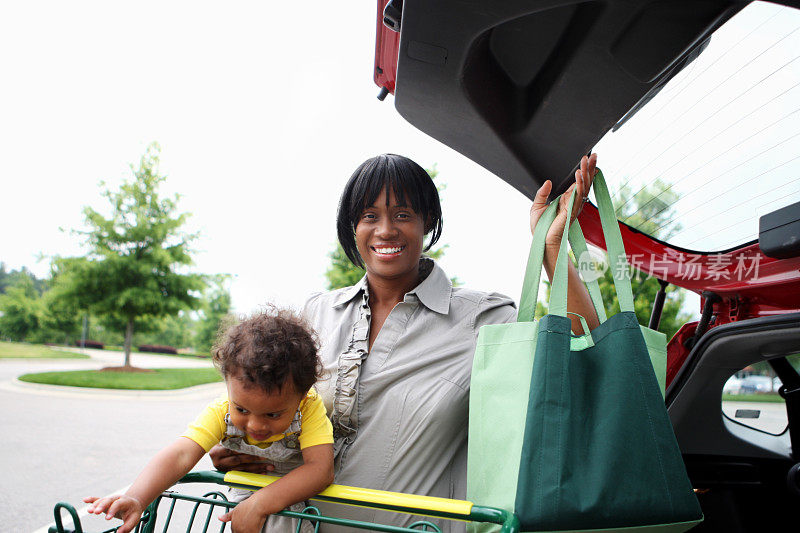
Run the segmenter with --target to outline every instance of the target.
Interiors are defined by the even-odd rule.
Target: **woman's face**
[[[408,206],[399,206],[393,191],[388,191],[389,199],[388,206],[386,199],[387,189],[385,187],[372,206],[368,206],[361,214],[355,229],[356,243],[369,277],[371,281],[384,280],[413,287],[417,281],[419,260],[422,253],[425,225],[421,215]]]

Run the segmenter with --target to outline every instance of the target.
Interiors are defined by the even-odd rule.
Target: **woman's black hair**
[[[363,210],[374,203],[384,188],[391,188],[399,206],[407,206],[409,201],[412,209],[421,216],[425,223],[425,234],[430,234],[430,240],[424,250],[430,249],[438,240],[442,231],[442,215],[440,201],[437,189],[430,176],[422,167],[407,157],[393,154],[383,154],[364,161],[355,171],[346,184],[340,200],[337,216],[337,232],[340,244],[347,256],[355,265],[363,268],[363,261],[358,251],[355,239],[355,230]],[[387,206],[390,199],[387,194]]]

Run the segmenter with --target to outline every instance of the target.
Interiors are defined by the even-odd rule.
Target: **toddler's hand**
[[[231,522],[232,531],[236,533],[259,533],[261,530],[269,513],[265,513],[262,506],[259,503],[258,498],[252,496],[243,501],[231,510],[218,518],[224,522]]]
[[[90,497],[84,498],[83,502],[91,504],[86,511],[92,514],[99,514],[106,513],[106,521],[114,517],[123,520],[123,525],[117,529],[117,533],[128,533],[134,529],[144,511],[144,507],[138,499],[123,495],[116,495],[102,498]]]

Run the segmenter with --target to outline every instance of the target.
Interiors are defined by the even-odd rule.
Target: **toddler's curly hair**
[[[288,310],[271,307],[265,311],[257,313],[228,328],[212,349],[213,361],[224,378],[237,378],[263,389],[268,393],[278,392],[290,379],[296,392],[305,394],[322,375],[322,365],[318,355],[318,343],[314,331],[299,317]]]

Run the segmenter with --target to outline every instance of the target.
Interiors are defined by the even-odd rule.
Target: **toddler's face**
[[[288,428],[293,419],[301,401],[305,395],[297,393],[291,383],[286,383],[279,392],[268,393],[260,388],[235,377],[226,378],[229,401],[229,411],[231,423],[239,429],[245,431],[252,440],[263,441],[274,435],[282,433]]]

